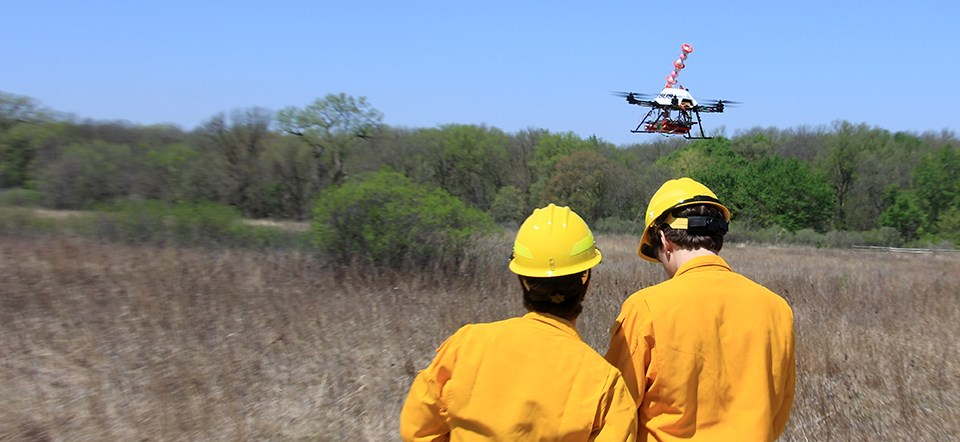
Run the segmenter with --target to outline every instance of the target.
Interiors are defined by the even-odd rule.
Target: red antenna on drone
[[[690,44],[684,43],[681,47],[682,51],[681,55],[674,62],[674,70],[666,78],[665,88],[673,88],[677,83],[677,78],[680,72],[685,66],[684,62],[687,58],[689,53],[693,53],[693,48]]]

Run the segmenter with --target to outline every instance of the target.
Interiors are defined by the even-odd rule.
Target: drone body
[[[678,83],[677,78],[680,72],[685,66],[684,62],[693,49],[689,44],[683,44],[682,49],[682,54],[674,63],[674,70],[667,77],[664,89],[655,98],[645,94],[629,92],[619,92],[615,94],[626,98],[627,103],[651,108],[631,132],[635,133],[658,133],[664,135],[680,135],[690,139],[707,139],[701,123],[700,113],[723,113],[726,104],[732,104],[736,102],[721,100],[710,100],[704,103],[698,102],[688,90]],[[696,125],[699,131],[693,130]]]

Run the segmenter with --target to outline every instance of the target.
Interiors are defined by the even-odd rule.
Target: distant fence
[[[960,253],[960,250],[952,249],[940,249],[918,248],[899,248],[893,247],[871,246],[851,246],[855,249],[866,249],[884,251],[906,253],[920,253],[924,254],[929,253]]]

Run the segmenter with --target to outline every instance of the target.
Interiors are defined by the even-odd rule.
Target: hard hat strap
[[[699,235],[710,235],[718,233],[727,233],[729,225],[727,221],[719,218],[704,216],[691,216],[684,218],[676,218],[671,214],[664,220],[664,224],[669,225],[672,229],[687,230],[690,234]]]
[[[719,200],[716,199],[707,195],[699,195],[684,199],[679,201],[662,212],[660,215],[651,225],[656,230],[661,224],[669,223],[669,219],[677,219],[670,214],[676,208],[697,203],[710,203],[719,207],[723,207]]]
[[[687,205],[700,202],[720,204],[719,200],[713,197],[706,195],[697,195],[692,197],[684,199],[679,201],[675,204],[668,210],[675,208],[682,205]]]

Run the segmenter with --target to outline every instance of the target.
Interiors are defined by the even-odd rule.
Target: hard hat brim
[[[523,266],[514,259],[509,264],[509,269],[514,273],[522,276],[535,277],[557,277],[575,274],[583,272],[598,265],[602,260],[602,253],[598,248],[594,248],[595,252],[595,256],[590,259],[571,266],[556,268],[552,271],[544,268]]]

